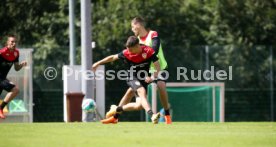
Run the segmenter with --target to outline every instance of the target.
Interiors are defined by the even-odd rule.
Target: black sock
[[[165,115],[170,115],[169,109],[168,109],[166,110],[165,111]]]
[[[7,103],[4,101],[3,101],[0,107],[0,109],[4,109],[4,107],[9,103]]]
[[[120,115],[121,114],[117,113],[113,116],[115,119],[118,119]]]
[[[116,112],[123,112],[123,110],[122,106],[118,106],[120,107],[117,107]]]
[[[153,114],[152,110],[150,110],[146,112],[149,114],[147,115],[152,116]]]

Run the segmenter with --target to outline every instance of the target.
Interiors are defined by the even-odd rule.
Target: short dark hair
[[[8,38],[12,37],[15,38],[16,38],[16,36],[12,34],[8,34],[7,37]]]
[[[10,37],[15,38],[16,38],[16,36],[12,34],[6,34],[8,35],[4,35],[3,39],[2,36],[0,39],[1,45],[6,46],[7,44],[7,42]]]
[[[5,41],[7,42],[9,38],[16,38],[16,36],[12,34],[8,34],[7,36],[6,34]]]
[[[133,23],[137,23],[138,22],[140,24],[145,27],[146,26],[146,22],[145,21],[142,17],[138,16],[138,17],[133,18],[131,22]]]
[[[135,45],[139,44],[139,39],[135,36],[130,36],[127,40],[126,44],[125,44],[127,48],[132,47],[136,46]]]

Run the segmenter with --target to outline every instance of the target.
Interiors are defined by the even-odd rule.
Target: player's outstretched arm
[[[97,62],[92,65],[91,70],[95,72],[98,66],[106,63],[112,62],[119,59],[118,54],[114,54],[116,55],[112,55],[108,56],[101,60]]]
[[[27,62],[25,61],[20,62],[22,63],[16,62],[14,64],[14,68],[17,72],[18,71],[22,69],[22,67],[27,66]]]

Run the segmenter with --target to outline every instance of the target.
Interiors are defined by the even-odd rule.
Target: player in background
[[[155,114],[154,115],[147,100],[146,91],[148,83],[150,83],[157,77],[159,70],[160,72],[160,67],[157,56],[155,54],[153,49],[147,46],[139,44],[139,39],[135,36],[130,36],[127,41],[126,44],[127,49],[125,49],[121,52],[117,54],[108,56],[92,65],[92,71],[96,72],[96,68],[100,65],[111,62],[121,59],[125,62],[126,62],[129,68],[128,71],[128,76],[127,83],[128,85],[137,96],[141,98],[140,102],[143,109],[144,108],[148,115],[151,116],[151,119],[154,124],[158,123],[158,118],[159,120],[160,115],[159,113]],[[120,115],[124,110],[124,106],[116,108],[117,113],[115,113],[110,117],[103,120],[101,122],[105,124],[113,123],[117,123]],[[149,77],[149,72],[150,64],[153,63],[157,71],[153,73],[153,76]]]
[[[16,47],[16,37],[12,35],[9,35],[7,38],[6,46],[0,50],[0,94],[1,94],[3,90],[4,90],[8,92],[5,97],[1,105],[0,106],[0,118],[4,119],[6,118],[3,112],[4,107],[14,98],[18,95],[19,91],[18,87],[7,79],[6,77],[12,66],[13,64],[15,70],[18,71],[28,64],[27,63],[26,61],[21,61],[23,62],[19,63],[19,52],[17,48]]]
[[[166,80],[165,78],[166,76],[164,71],[167,71],[168,66],[164,56],[163,51],[161,44],[160,39],[157,32],[152,30],[148,30],[144,27],[146,26],[144,19],[140,17],[136,17],[131,21],[131,25],[133,33],[138,37],[141,44],[144,44],[153,48],[159,60],[158,60],[160,64],[160,69],[162,70],[158,76],[158,77],[154,82],[156,83],[159,90],[161,103],[164,109],[165,113],[165,120],[166,124],[171,124],[172,122],[170,114],[170,111],[168,99],[168,95],[166,89]],[[130,103],[132,97],[135,96],[132,90],[132,89],[129,88],[121,100],[118,106],[119,107],[124,105],[126,111],[140,110],[141,106],[139,98],[136,98],[136,102],[134,103]],[[106,114],[107,118],[111,116],[115,113],[116,113],[117,106],[116,105],[112,105],[110,109]],[[155,71],[156,70],[153,65],[154,64],[151,64],[150,71],[151,73]]]

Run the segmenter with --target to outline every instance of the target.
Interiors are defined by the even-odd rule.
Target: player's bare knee
[[[137,106],[137,110],[142,110],[143,108],[141,104]]]
[[[134,108],[137,112],[138,109],[138,106],[136,105],[135,104]]]
[[[161,90],[166,90],[166,83],[162,81],[158,81],[157,84],[157,85],[160,91]]]
[[[137,94],[138,92],[139,97],[146,95],[146,92],[144,88],[142,87],[141,87],[137,89]]]
[[[143,108],[141,103],[138,103],[136,102],[134,107],[136,111],[137,110],[142,110]]]
[[[19,93],[19,88],[18,87],[14,87],[11,91],[14,95],[18,95]]]

